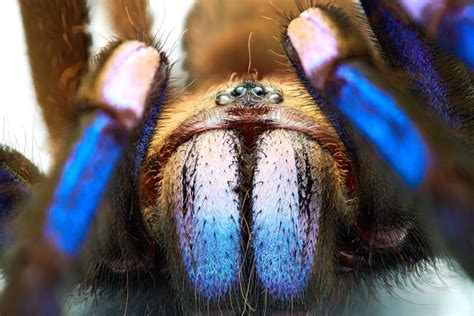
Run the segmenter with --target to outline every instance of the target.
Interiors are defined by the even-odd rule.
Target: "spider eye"
[[[224,105],[228,104],[233,101],[233,98],[226,93],[222,92],[216,96],[216,101],[215,101],[217,105]]]
[[[253,88],[252,91],[253,94],[258,97],[262,97],[266,95],[267,92],[266,91],[263,87],[259,86],[257,86]]]
[[[272,92],[268,98],[269,102],[274,104],[278,104],[283,102],[283,97],[280,93],[276,92]]]
[[[242,97],[247,92],[247,88],[243,86],[237,86],[231,93],[233,97]]]

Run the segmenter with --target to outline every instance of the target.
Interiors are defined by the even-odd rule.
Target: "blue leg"
[[[367,54],[368,49],[361,47],[364,43],[359,34],[323,9],[315,8],[304,12],[288,26],[287,34],[307,80],[329,100],[325,113],[342,113],[374,146],[416,197],[421,198],[430,206],[426,206],[445,238],[448,245],[468,274],[474,277],[474,258],[470,255],[474,250],[474,164],[469,155],[439,118],[435,117],[424,104],[412,96],[407,96],[389,82],[384,74],[376,69],[370,62],[371,58]]]

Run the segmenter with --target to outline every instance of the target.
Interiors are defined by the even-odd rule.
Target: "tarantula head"
[[[338,218],[350,219],[355,216],[356,192],[352,167],[343,144],[329,121],[314,104],[312,98],[295,79],[277,77],[266,81],[234,80],[195,96],[184,97],[180,103],[165,108],[153,139],[142,174],[140,191],[144,206],[142,212],[149,234],[159,241],[164,241],[174,283],[186,296],[195,293],[206,301],[220,301],[240,295],[255,297],[262,291],[271,299],[279,302],[300,301],[322,281],[330,283],[330,278],[340,266],[332,265],[337,251],[335,227]]]

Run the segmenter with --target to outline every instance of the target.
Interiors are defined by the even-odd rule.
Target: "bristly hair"
[[[112,28],[118,37],[123,40],[137,40],[149,45],[153,45],[153,38],[151,30],[153,23],[153,18],[149,11],[149,5],[147,0],[106,0],[107,12],[109,16],[109,21],[112,26]]]
[[[54,152],[58,151],[62,142],[64,142],[75,124],[75,99],[81,78],[88,70],[89,49],[91,39],[85,27],[88,20],[88,9],[84,0],[74,0],[66,1],[60,0],[26,1],[22,0],[20,4],[23,23],[28,50],[28,54],[36,95],[39,104],[42,109],[49,135],[50,144]]]

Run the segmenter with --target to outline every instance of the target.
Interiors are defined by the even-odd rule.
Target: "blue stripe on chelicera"
[[[187,274],[191,282],[196,288],[198,293],[209,300],[215,300],[228,294],[236,282],[240,265],[239,238],[239,228],[229,215],[225,213],[226,209],[211,210],[203,209],[197,213],[194,219],[192,228],[195,233],[192,237],[191,241],[185,241],[185,236],[180,233],[180,244],[182,251],[183,259]],[[182,220],[177,216],[177,225],[182,225]],[[234,210],[228,210],[232,215],[236,216]],[[187,244],[190,242],[193,246],[192,248]],[[212,206],[204,205],[211,209]]]
[[[284,210],[288,213],[283,216],[260,216],[265,219],[257,221],[258,226],[254,228],[255,232],[254,247],[256,269],[259,280],[274,298],[285,300],[290,300],[296,297],[305,290],[313,265],[313,257],[307,258],[303,255],[305,237],[296,223],[299,221],[296,209]],[[265,212],[277,212],[277,209],[269,209]]]
[[[259,283],[270,296],[280,301],[289,301],[302,296],[306,289],[313,267],[316,244],[320,206],[319,189],[314,181],[309,160],[299,155],[306,150],[297,140],[292,140],[289,133],[277,130],[270,132],[266,132],[258,142],[258,151],[253,178],[251,202],[252,208],[252,244],[256,275]]]
[[[229,294],[236,285],[241,264],[240,237],[240,218],[241,206],[238,193],[240,180],[237,160],[239,155],[236,151],[237,136],[232,132],[222,131],[215,131],[211,133],[204,133],[197,136],[194,145],[184,145],[192,148],[184,158],[184,164],[177,181],[181,182],[181,190],[175,191],[173,195],[182,197],[175,200],[176,224],[185,269],[191,283],[195,287],[196,293],[211,301],[216,301]]]

